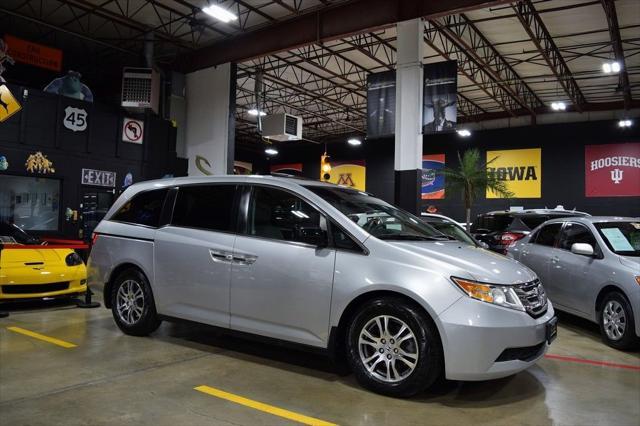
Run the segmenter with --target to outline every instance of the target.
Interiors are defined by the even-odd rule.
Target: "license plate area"
[[[558,318],[554,316],[553,318],[546,323],[546,340],[549,345],[557,336],[557,328]]]

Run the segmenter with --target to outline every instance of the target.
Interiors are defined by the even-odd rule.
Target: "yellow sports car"
[[[2,245],[0,252],[0,302],[9,300],[41,298],[76,295],[85,293],[87,289],[86,281],[87,275],[85,264],[79,255],[70,249],[57,249],[39,245],[37,239],[30,236],[17,226],[4,223],[0,223],[0,241]]]

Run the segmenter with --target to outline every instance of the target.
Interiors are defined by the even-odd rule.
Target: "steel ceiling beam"
[[[446,16],[434,22],[439,25],[440,30],[444,32],[476,61],[499,84],[510,94],[513,99],[535,116],[535,108],[543,106],[543,102],[523,80],[492,44],[464,14]]]
[[[465,48],[457,44],[451,36],[442,30],[440,25],[436,22],[428,19],[425,23],[424,41],[442,57],[449,60],[456,60],[458,64],[458,71],[471,81],[490,98],[492,99],[504,110],[515,116],[517,110],[522,108],[519,102],[505,89],[504,85],[499,84],[483,65],[475,60]]]
[[[547,64],[564,90],[566,94],[579,112],[583,111],[584,106],[587,102],[571,72],[543,21],[530,0],[524,0],[513,5],[511,5],[523,27],[544,58]]]
[[[620,32],[615,4],[613,0],[601,0],[606,16],[613,49],[616,57],[616,61],[621,65],[621,71],[619,74],[619,86],[623,93],[624,101],[626,110],[630,109],[632,101],[631,89],[626,65],[625,58]]]
[[[483,8],[509,2],[504,0],[450,0],[445,2],[433,0],[355,0],[303,14],[286,21],[215,43],[192,54],[186,55],[178,61],[184,71],[189,72],[228,62],[237,62],[302,46],[312,43],[318,43],[341,38],[348,35],[360,33],[370,29],[387,27],[401,21],[423,17],[434,18],[473,9]]]

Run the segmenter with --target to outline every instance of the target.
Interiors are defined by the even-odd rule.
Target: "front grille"
[[[69,282],[57,282],[59,283],[41,284],[13,285],[1,285],[2,293],[7,294],[31,294],[52,292],[66,290],[69,288]]]
[[[514,286],[513,288],[523,305],[526,311],[532,317],[537,318],[543,315],[547,309],[547,297],[543,287],[539,279],[534,280],[534,281]]]
[[[496,360],[496,362],[501,362],[508,361],[519,360],[527,362],[532,360],[538,357],[545,346],[545,342],[542,342],[537,345],[526,347],[509,348],[504,350]]]

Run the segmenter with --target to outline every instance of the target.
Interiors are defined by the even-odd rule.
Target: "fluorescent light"
[[[629,127],[631,127],[633,123],[632,120],[628,119],[623,119],[618,122],[618,126],[622,128]]]
[[[267,115],[266,112],[262,111],[258,111],[258,110],[254,108],[247,111],[247,112],[249,115],[256,116],[260,115],[261,117]]]
[[[272,156],[274,156],[278,154],[278,150],[274,148],[266,148],[265,151],[266,154]]]
[[[202,8],[202,11],[207,14],[225,23],[239,19],[236,15],[225,9],[217,5],[210,5],[210,6]]]
[[[566,104],[563,102],[554,102],[551,104],[551,108],[555,111],[562,111],[566,110]]]
[[[459,129],[461,130],[457,130],[458,135],[460,135],[462,137],[467,137],[471,136],[471,132],[469,130],[465,129]]]
[[[355,138],[351,138],[347,141],[350,145],[354,146],[358,146],[362,144],[362,141],[359,139]]]

